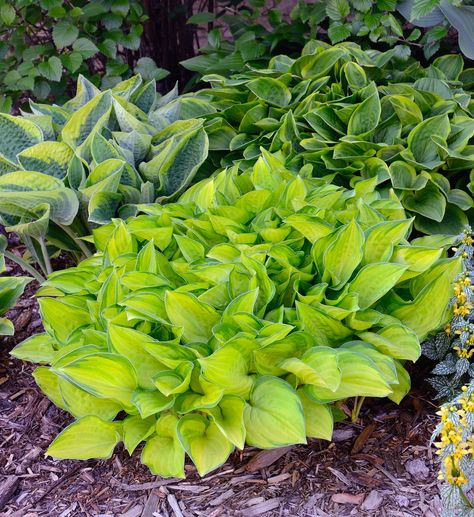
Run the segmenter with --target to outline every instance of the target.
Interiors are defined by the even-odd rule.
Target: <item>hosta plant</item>
[[[211,159],[215,166],[238,163],[242,170],[254,163],[263,147],[272,152],[280,150],[285,154],[287,167],[296,171],[303,165],[311,166],[314,175],[349,187],[361,178],[377,178],[377,190],[386,196],[389,188],[393,188],[407,211],[415,216],[415,228],[422,233],[459,233],[468,222],[467,212],[473,207],[473,201],[469,191],[472,187],[470,175],[474,164],[472,138],[474,134],[474,102],[472,98],[472,69],[464,70],[461,56],[451,55],[438,58],[425,70],[416,62],[403,62],[393,50],[382,53],[375,51],[364,52],[355,44],[340,44],[332,47],[320,41],[309,41],[298,60],[283,55],[274,57],[264,69],[252,69],[229,78],[214,74],[203,77],[212,87],[194,94],[195,102],[208,107],[205,126],[210,138]]]
[[[30,103],[32,112],[19,117],[0,115],[0,218],[4,224],[23,238],[31,254],[45,272],[50,273],[49,255],[62,248],[79,256],[89,254],[88,244],[79,238],[90,234],[93,225],[107,223],[113,217],[126,217],[135,213],[134,205],[155,200],[166,201],[187,187],[195,176],[204,178],[224,166],[237,164],[242,171],[256,162],[263,148],[271,152],[282,151],[287,169],[297,172],[302,166],[310,167],[314,176],[351,188],[359,179],[376,178],[378,191],[386,199],[392,187],[407,211],[415,217],[414,227],[422,233],[458,233],[468,221],[466,214],[472,207],[470,172],[474,165],[472,138],[474,133],[473,102],[468,88],[473,78],[458,55],[439,57],[426,71],[416,63],[402,62],[394,52],[363,51],[352,43],[331,47],[322,42],[310,41],[298,59],[277,55],[264,70],[250,70],[231,79],[216,75],[206,76],[212,87],[178,97],[176,88],[162,98],[156,94],[154,81],[144,82],[138,75],[102,93],[84,78],[79,79],[77,95],[63,106]]]
[[[331,439],[333,423],[332,402],[355,398],[355,417],[364,397],[389,397],[398,403],[411,385],[403,362],[418,359],[421,340],[447,320],[451,280],[460,272],[460,258],[448,259],[443,248],[444,236],[425,237],[408,242],[411,224],[393,191],[384,199],[375,190],[377,178],[367,178],[349,190],[310,177],[310,167],[303,167],[297,176],[285,168],[282,155],[263,152],[254,167],[241,174],[235,166],[191,186],[178,203],[140,205],[143,214],[124,221],[117,219],[93,231],[97,253],[74,268],[52,274],[38,295],[45,332],[25,341],[12,351],[15,357],[40,363],[33,375],[41,389],[56,404],[77,418],[53,442],[46,453],[57,458],[108,458],[121,440],[130,454],[143,441],[142,462],[158,475],[183,477],[186,453],[203,475],[222,464],[236,447],[271,448],[306,442],[307,437]]]
[[[208,155],[208,137],[203,128],[203,120],[192,116],[192,104],[185,114],[187,120],[179,125],[170,125],[170,120],[159,113],[161,104],[169,104],[177,94],[176,89],[161,99],[157,93],[154,79],[145,83],[139,75],[120,83],[112,89],[101,92],[84,77],[80,77],[76,96],[62,106],[39,104],[31,101],[31,112],[17,117],[0,113],[0,219],[9,231],[18,233],[28,247],[30,254],[46,274],[51,272],[49,256],[56,251],[62,249],[80,256],[90,254],[88,246],[80,237],[89,235],[93,226],[109,222],[111,218],[127,215],[130,205],[171,197],[187,185]]]

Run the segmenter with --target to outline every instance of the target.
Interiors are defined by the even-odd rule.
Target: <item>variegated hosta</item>
[[[253,168],[240,175],[233,167],[190,188],[176,204],[140,206],[144,213],[125,222],[117,219],[93,232],[98,253],[74,268],[52,274],[40,292],[39,302],[46,332],[26,340],[13,351],[15,357],[44,364],[33,372],[37,383],[50,399],[77,419],[54,440],[47,453],[55,458],[108,458],[120,440],[131,454],[143,440],[142,462],[159,475],[183,477],[186,452],[202,475],[222,464],[233,450],[247,444],[264,449],[306,442],[307,437],[331,439],[333,423],[332,402],[353,397],[389,397],[398,403],[411,385],[403,362],[416,360],[420,353],[420,341],[446,321],[451,281],[460,271],[460,260],[446,258],[443,247],[453,241],[441,235],[406,241],[411,225],[393,192],[384,200],[375,192],[376,178],[360,181],[352,191],[308,177],[305,168],[297,176],[285,169],[280,157],[264,152]],[[123,410],[128,416],[116,419]]]
[[[112,217],[127,216],[134,212],[131,206],[137,203],[152,202],[157,198],[167,199],[181,191],[187,186],[208,155],[208,137],[201,119],[193,118],[191,106],[188,110],[182,109],[178,115],[187,119],[177,126],[170,126],[170,120],[160,113],[160,105],[169,105],[177,95],[177,89],[159,99],[154,80],[144,84],[140,76],[136,76],[102,93],[82,76],[78,83],[77,95],[61,107],[30,103],[32,113],[23,113],[22,118],[0,113],[0,220],[10,231],[18,233],[24,240],[33,256],[45,272],[50,272],[48,254],[58,249],[88,253],[87,245],[78,237],[90,234],[91,226],[109,222]]]

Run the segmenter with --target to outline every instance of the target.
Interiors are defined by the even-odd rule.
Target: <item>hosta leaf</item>
[[[168,291],[165,297],[165,303],[166,311],[171,322],[175,325],[183,328],[183,335],[184,339],[191,342],[196,341],[202,341],[207,342],[212,334],[212,327],[218,322],[220,318],[218,314],[210,305],[200,302],[193,294]]]
[[[152,391],[137,389],[132,396],[132,401],[139,411],[141,418],[145,418],[170,408],[174,403],[174,397],[168,397],[156,390]]]
[[[163,144],[159,153],[149,162],[140,164],[140,170],[146,179],[154,183],[158,188],[160,193],[164,196],[172,196],[182,191],[192,180],[198,169],[207,157],[208,151],[208,138],[205,131],[202,127],[188,133],[185,137],[179,139],[175,137],[170,138]]]
[[[333,391],[337,389],[341,381],[341,374],[338,367],[337,354],[334,349],[323,346],[319,346],[310,349],[304,353],[301,359],[291,358],[282,361],[278,366],[296,376],[301,384],[310,384],[324,387]]]
[[[152,417],[148,418],[141,416],[129,416],[123,420],[123,440],[125,447],[129,453],[131,455],[138,445],[155,431],[156,419]]]
[[[286,106],[290,103],[291,97],[291,93],[285,84],[275,79],[268,77],[256,79],[247,83],[248,89],[257,96],[257,97],[271,105],[282,107]]]
[[[339,321],[323,312],[319,309],[303,303],[296,302],[296,306],[298,317],[302,324],[303,329],[314,338],[317,345],[332,346],[336,346],[352,334],[352,331]]]
[[[291,386],[282,379],[268,376],[263,376],[255,383],[251,393],[249,402],[244,411],[244,419],[246,431],[246,444],[263,448],[274,448],[299,443],[306,443],[305,426],[303,407],[299,398]]]
[[[183,447],[191,458],[201,477],[223,464],[227,459],[234,447],[230,441],[226,439],[216,424],[202,416],[197,414],[187,415],[180,419],[178,425],[178,437]]]
[[[439,158],[436,145],[432,138],[435,135],[444,139],[448,137],[450,130],[450,123],[447,115],[443,114],[426,119],[415,127],[408,136],[407,140],[408,148],[412,153],[415,160],[424,166],[430,168],[439,162]]]
[[[356,221],[353,220],[341,229],[333,243],[327,249],[324,254],[323,260],[325,269],[323,280],[330,279],[334,288],[337,289],[346,284],[352,274],[363,258],[364,233]]]
[[[0,142],[0,154],[13,163],[17,163],[17,154],[30,147],[43,141],[43,134],[40,128],[32,122],[25,118],[15,117],[4,113],[0,113],[0,131],[2,134],[2,138]]]
[[[361,339],[373,345],[381,352],[391,357],[398,359],[416,361],[419,357],[421,353],[421,349],[419,341],[415,333],[409,328],[403,325],[395,324],[383,328],[376,333],[372,332],[363,332],[358,334]]]
[[[299,389],[297,392],[302,404],[305,418],[305,423],[306,435],[311,438],[316,438],[328,440],[331,440],[333,431],[333,415],[329,406],[325,404],[320,404],[316,403],[308,397],[303,389]]]
[[[94,416],[87,416],[71,424],[62,431],[51,444],[45,454],[56,458],[77,459],[110,458],[115,447],[120,440],[121,434],[121,425],[117,423],[106,422]]]
[[[109,327],[108,332],[111,348],[115,352],[125,357],[129,360],[137,374],[138,383],[142,388],[149,389],[154,388],[153,377],[159,372],[166,368],[145,350],[144,345],[147,342],[152,341],[149,336],[131,328],[123,327],[111,324]]]
[[[397,307],[395,303],[393,305],[394,309],[390,312],[391,316],[397,318],[406,326],[414,330],[421,342],[429,332],[434,330],[442,324],[446,313],[448,303],[450,296],[450,280],[446,275],[441,275],[423,289],[416,297],[413,301],[404,303]]]
[[[9,354],[19,359],[37,363],[50,363],[55,354],[55,350],[53,346],[54,342],[51,337],[51,336],[46,333],[40,333],[42,334],[37,334],[30,337],[16,346]]]
[[[87,416],[96,416],[104,420],[113,420],[117,414],[121,410],[121,406],[112,400],[104,399],[94,396],[64,379],[60,377],[58,380],[59,390],[65,405],[65,409],[73,415],[77,419]]]
[[[74,154],[71,148],[66,144],[62,142],[52,142],[48,141],[37,144],[26,149],[18,154],[18,160],[23,169],[27,170],[40,172],[62,179],[66,176],[69,164]]]
[[[358,294],[358,307],[362,310],[370,307],[391,289],[399,280],[408,267],[401,264],[396,264],[388,263],[375,263],[364,266],[358,273],[349,285],[349,292],[353,292]]]
[[[212,420],[229,441],[239,449],[244,449],[246,433],[244,423],[244,415],[245,401],[240,397],[232,395],[225,395],[220,401],[218,405],[206,411]]]
[[[349,121],[347,130],[349,135],[359,135],[373,130],[378,124],[381,112],[381,107],[379,97],[377,92],[375,92],[358,105],[352,114]]]
[[[109,353],[102,353],[85,356],[63,366],[58,366],[53,369],[54,372],[80,387],[93,395],[113,400],[124,406],[127,410],[132,411],[132,395],[137,386],[137,378],[134,370],[128,360],[118,355]]]
[[[95,131],[107,123],[112,107],[112,96],[110,90],[95,96],[73,114],[63,127],[61,135],[64,142],[75,149],[88,140],[92,140]]]
[[[248,395],[253,383],[253,377],[249,375],[250,363],[250,356],[251,350],[256,347],[251,341],[245,338],[241,338],[232,342],[217,350],[209,356],[199,359],[204,377],[209,381],[223,388],[226,394],[233,394],[243,396],[245,399]]]
[[[164,477],[170,477],[185,478],[184,467],[185,451],[179,440],[177,431],[178,423],[178,418],[171,414],[165,414],[160,417],[155,427],[155,434],[148,438],[142,452],[141,459],[142,463],[148,466],[152,473]]]
[[[322,403],[345,399],[349,397],[356,396],[384,397],[391,393],[392,390],[373,361],[369,358],[361,354],[347,350],[339,349],[338,356],[338,364],[341,371],[341,382],[338,389],[334,392],[324,388],[312,385],[308,385],[304,388],[307,395],[313,400],[317,402]]]

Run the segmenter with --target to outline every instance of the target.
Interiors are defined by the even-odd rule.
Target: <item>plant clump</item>
[[[45,331],[16,346],[13,356],[41,364],[34,372],[35,381],[50,399],[77,419],[50,444],[49,456],[80,459],[108,457],[121,440],[130,454],[144,441],[141,459],[155,474],[183,477],[186,453],[203,475],[222,464],[235,447],[271,448],[306,442],[307,437],[331,439],[336,402],[358,396],[357,407],[364,397],[388,397],[399,403],[411,385],[403,363],[419,358],[420,341],[449,320],[450,283],[460,273],[461,259],[446,257],[444,237],[434,236],[407,241],[413,223],[392,191],[386,199],[376,191],[377,177],[362,180],[351,190],[311,177],[308,166],[296,174],[285,168],[283,153],[271,154],[262,149],[262,156],[243,173],[233,166],[189,188],[177,203],[139,205],[142,214],[124,221],[117,219],[93,231],[97,253],[74,268],[53,273],[40,291],[39,300]]]

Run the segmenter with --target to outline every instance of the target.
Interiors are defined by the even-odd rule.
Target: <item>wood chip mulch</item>
[[[8,354],[15,342],[42,330],[32,284],[9,315],[17,327],[17,337],[0,340],[0,517],[71,517],[78,516],[111,517],[190,517],[253,516],[342,517],[348,516],[393,517],[439,517],[440,509],[436,457],[429,445],[429,438],[437,420],[435,407],[424,395],[428,387],[418,387],[398,406],[388,401],[368,401],[357,423],[344,422],[337,425],[332,443],[311,439],[308,444],[269,451],[260,451],[250,448],[235,452],[220,469],[200,479],[192,465],[187,466],[187,480],[164,480],[151,475],[147,468],[139,464],[139,450],[131,457],[120,447],[108,461],[56,461],[44,457],[45,450],[55,435],[71,421],[71,417],[57,408],[40,393],[31,376],[32,366],[11,358]]]

